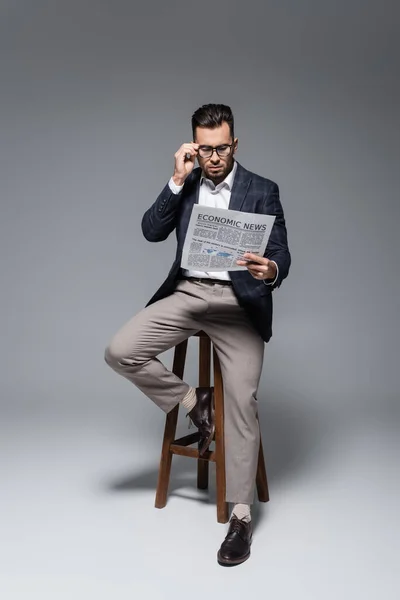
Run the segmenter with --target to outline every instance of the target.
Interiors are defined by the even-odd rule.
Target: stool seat
[[[191,447],[195,444],[199,445],[200,435],[198,431],[175,440],[179,409],[179,404],[167,414],[164,432],[158,477],[155,505],[156,508],[163,508],[166,504],[173,454],[197,459],[197,488],[207,490],[209,477],[209,462],[216,462],[217,522],[226,523],[229,519],[229,506],[225,499],[226,495],[224,431],[224,403],[222,373],[218,356],[209,336],[203,330],[192,335],[199,338],[199,387],[209,387],[211,376],[211,353],[213,357],[215,416],[214,450],[208,449],[200,459],[199,448]],[[261,437],[260,433],[260,442],[256,480],[257,491],[259,501],[264,502],[269,501],[268,485]],[[175,347],[172,372],[183,379],[188,340],[185,340]]]

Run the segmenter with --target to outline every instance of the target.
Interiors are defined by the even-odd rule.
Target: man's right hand
[[[184,182],[193,169],[198,150],[199,144],[192,142],[182,144],[175,154],[175,165],[174,169],[173,180],[176,185],[183,185]],[[186,158],[187,153],[191,157]]]

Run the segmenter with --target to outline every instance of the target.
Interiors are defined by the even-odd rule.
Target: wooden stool
[[[223,385],[220,364],[215,348],[213,349],[214,385],[215,413],[215,451],[208,449],[200,459],[198,449],[188,447],[199,442],[199,432],[192,433],[179,439],[175,439],[179,408],[179,404],[167,414],[162,448],[155,503],[155,508],[163,508],[166,504],[172,460],[174,454],[197,459],[197,488],[202,489],[208,489],[209,461],[216,462],[217,522],[226,523],[229,519],[229,506],[225,500],[226,494],[225,465],[224,430],[224,408]],[[210,386],[211,358],[211,341],[208,335],[201,331],[194,335],[199,336],[199,386]],[[261,438],[258,459],[256,483],[259,502],[265,502],[269,500],[268,486]],[[186,340],[175,347],[173,366],[172,370],[178,377],[183,378],[188,340]]]

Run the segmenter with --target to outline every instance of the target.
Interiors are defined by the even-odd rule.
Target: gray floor
[[[234,569],[220,568],[215,557],[227,526],[216,523],[214,474],[211,470],[212,484],[209,493],[196,491],[194,463],[189,459],[175,457],[168,506],[160,511],[153,506],[163,420],[163,415],[142,397],[143,421],[135,423],[131,388],[110,378],[110,390],[103,390],[105,397],[114,386],[114,398],[95,404],[57,402],[30,410],[9,412],[1,424],[2,498],[1,597],[10,600],[15,598],[68,599],[74,598],[123,599],[145,597],[168,599],[216,597],[242,598],[249,593],[280,599],[384,598],[388,600],[399,598],[398,466],[400,446],[394,407],[355,406],[353,412],[322,409],[316,401],[293,397],[291,402],[276,395],[260,406],[271,499],[268,504],[254,506],[255,532],[251,559]],[[185,432],[186,424],[180,419],[179,429]]]

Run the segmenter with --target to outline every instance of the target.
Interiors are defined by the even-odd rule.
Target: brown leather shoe
[[[210,445],[214,435],[215,429],[214,400],[214,387],[197,387],[196,392],[197,402],[193,409],[187,414],[193,423],[198,429],[200,434],[199,447],[199,456],[203,455]]]
[[[250,548],[252,540],[252,521],[247,522],[240,520],[234,515],[232,515],[227,535],[219,550],[217,557],[218,563],[223,566],[232,566],[240,564],[249,558],[250,554]]]

